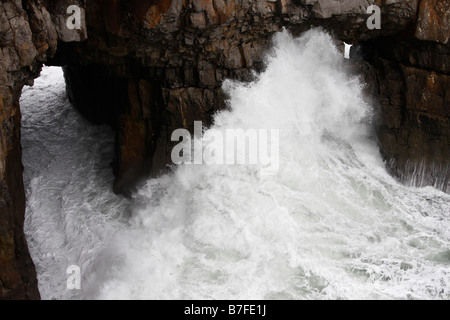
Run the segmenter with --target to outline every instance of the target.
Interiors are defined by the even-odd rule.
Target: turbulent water
[[[113,134],[108,128],[91,126],[71,108],[65,97],[63,79],[59,69],[45,68],[34,87],[25,89],[22,97],[23,127],[22,139],[27,195],[26,234],[38,274],[42,298],[149,299],[450,299],[450,196],[432,187],[417,188],[401,185],[387,174],[370,130],[371,109],[364,101],[359,82],[345,73],[343,54],[335,48],[329,36],[316,29],[295,40],[286,31],[275,36],[273,49],[267,57],[267,69],[250,84],[225,82],[224,89],[230,95],[229,110],[216,115],[214,129],[253,128],[280,129],[280,168],[274,175],[261,175],[257,165],[180,165],[169,174],[148,181],[130,201],[111,193],[112,177],[109,161],[112,157]],[[81,290],[67,290],[66,285],[66,267],[79,264],[82,273]]]

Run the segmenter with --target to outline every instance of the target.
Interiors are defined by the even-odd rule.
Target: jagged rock
[[[371,85],[379,114],[377,125],[377,132],[381,151],[388,164],[388,169],[403,182],[412,182],[417,185],[433,185],[445,191],[450,191],[450,93],[450,72],[448,64],[450,53],[450,48],[437,42],[418,43],[415,39],[378,39],[359,44],[355,48],[364,62],[359,71],[377,85]]]
[[[445,0],[429,0],[425,1],[421,1],[418,15],[418,19],[415,36],[419,39],[440,42],[446,44],[448,44],[450,36],[450,3]]]
[[[29,254],[23,230],[25,203],[25,197],[22,179],[22,172],[20,138],[20,118],[19,99],[22,87],[26,84],[31,84],[38,75],[43,62],[56,52],[57,42],[57,29],[52,19],[58,20],[61,14],[51,11],[39,1],[26,0],[22,1],[0,1],[0,155],[0,298],[7,299],[40,299],[34,266]]]

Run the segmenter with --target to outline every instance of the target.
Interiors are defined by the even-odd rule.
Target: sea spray
[[[134,195],[130,217],[126,219],[116,213],[127,210],[127,205],[97,185],[94,193],[80,187],[63,197],[63,201],[94,207],[87,211],[65,206],[35,206],[45,200],[38,197],[57,197],[58,193],[43,192],[53,177],[39,173],[42,168],[34,168],[39,179],[33,178],[29,192],[27,235],[34,243],[30,248],[40,276],[40,288],[44,297],[65,297],[68,291],[61,286],[51,287],[54,280],[48,277],[67,267],[68,259],[57,258],[64,254],[83,264],[82,288],[76,298],[125,299],[335,299],[410,298],[425,299],[450,299],[450,220],[450,196],[433,188],[414,188],[401,185],[387,174],[376,145],[370,134],[371,109],[364,101],[361,84],[345,71],[342,54],[334,46],[330,36],[318,30],[312,30],[295,39],[285,31],[275,35],[273,49],[267,55],[265,71],[249,84],[225,81],[223,87],[230,97],[229,109],[215,116],[212,130],[270,128],[279,130],[279,168],[275,174],[262,176],[255,167],[247,165],[180,165],[171,173],[149,181]],[[35,235],[52,225],[47,237],[74,237],[73,229],[60,224],[73,216],[97,220],[101,210],[110,218],[82,225],[88,230],[76,233],[78,244],[70,240],[61,249],[50,247],[48,240]],[[85,176],[69,174],[63,165],[55,167],[73,178],[69,184],[85,180]],[[98,174],[96,184],[104,185],[105,176]],[[55,190],[66,190],[65,183],[54,185]],[[88,166],[85,156],[77,160]],[[98,158],[89,160],[98,167]]]

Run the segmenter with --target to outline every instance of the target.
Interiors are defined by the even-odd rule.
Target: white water
[[[318,31],[311,31],[299,39],[293,39],[286,33],[278,34],[265,71],[256,81],[248,85],[228,82],[223,85],[231,97],[231,110],[216,115],[216,128],[251,128],[280,129],[280,169],[274,176],[260,176],[255,166],[187,165],[177,167],[173,173],[150,181],[129,202],[111,193],[112,175],[107,161],[112,158],[112,134],[107,128],[90,126],[73,111],[64,97],[64,83],[59,72],[46,68],[34,87],[24,90],[22,101],[24,166],[28,198],[26,232],[39,277],[42,298],[164,299],[450,299],[450,196],[434,188],[414,188],[401,185],[387,174],[375,143],[370,137],[370,108],[364,103],[359,82],[347,76],[343,66],[343,58],[328,36]],[[82,291],[70,291],[65,288],[66,268],[73,263],[82,266]]]
[[[38,274],[39,288],[43,299],[81,297],[79,292],[66,290],[66,268],[73,264],[78,265],[84,270],[89,270],[96,256],[127,218],[127,202],[114,194],[111,189],[113,181],[112,169],[109,165],[113,155],[114,134],[108,127],[96,127],[84,120],[70,105],[66,97],[63,75],[61,68],[45,67],[33,87],[24,88],[21,100],[22,120],[22,138],[24,177],[27,199],[25,230],[30,251]]]

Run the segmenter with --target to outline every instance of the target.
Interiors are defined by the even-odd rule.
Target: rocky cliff
[[[443,189],[448,188],[448,162],[450,149],[449,112],[449,4],[442,0],[384,1],[354,0],[150,0],[46,1],[42,0],[4,1],[0,2],[0,160],[0,298],[39,298],[34,267],[29,255],[23,233],[24,199],[20,145],[20,110],[18,102],[22,87],[37,77],[43,63],[63,66],[70,100],[92,122],[110,124],[117,132],[114,166],[116,192],[124,193],[146,176],[159,174],[169,161],[171,148],[170,135],[175,128],[192,128],[194,119],[209,123],[214,112],[227,107],[221,85],[224,78],[250,80],[253,72],[263,69],[263,54],[270,44],[271,35],[284,27],[297,34],[314,26],[322,26],[340,40],[355,44],[352,54],[356,69],[363,75],[379,115],[377,126],[380,148],[393,173],[405,179],[419,169],[421,181],[435,184]],[[367,26],[367,7],[375,3],[381,7],[381,29],[370,30]],[[71,5],[77,5],[81,11],[80,28],[68,28],[66,22],[72,13],[66,10]]]
[[[0,153],[0,298],[11,299],[38,299],[39,295],[34,265],[28,253],[28,249],[23,230],[25,203],[24,189],[22,179],[22,171],[20,139],[20,116],[19,99],[23,86],[32,84],[34,79],[38,76],[43,63],[56,52],[58,41],[73,40],[83,41],[83,33],[70,34],[69,39],[66,24],[66,16],[65,11],[59,10],[56,5],[50,5],[43,1],[0,1]]]
[[[369,86],[378,111],[377,131],[380,149],[387,162],[388,169],[402,181],[416,185],[432,185],[445,191],[450,191],[450,84],[450,48],[449,44],[450,32],[450,3],[446,1],[420,1],[416,23],[407,35],[401,33],[395,36],[378,38],[360,42],[355,46],[354,51],[360,70]]]

